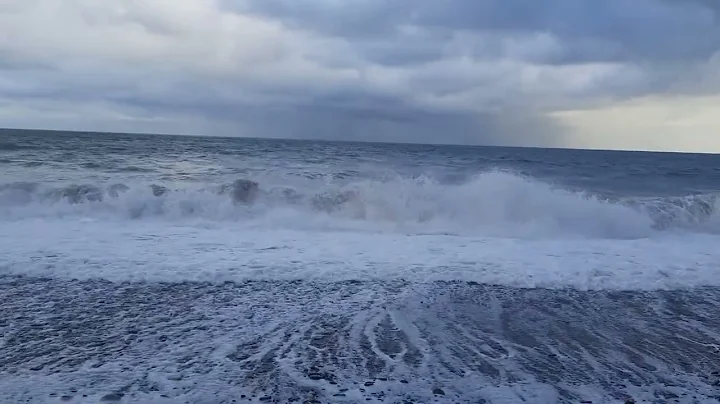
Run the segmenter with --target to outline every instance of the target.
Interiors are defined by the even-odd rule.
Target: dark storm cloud
[[[720,25],[716,14],[720,7],[715,0],[603,0],[450,0],[446,1],[412,0],[381,1],[377,0],[338,2],[299,2],[291,0],[252,0],[247,8],[253,11],[268,16],[282,19],[289,24],[332,35],[342,36],[358,42],[376,40],[396,43],[398,59],[404,53],[403,38],[397,28],[404,26],[413,26],[426,31],[431,43],[458,30],[465,30],[483,34],[514,35],[532,33],[551,33],[564,42],[566,49],[554,62],[630,60],[668,61],[675,60],[703,60],[720,48]],[[409,58],[417,54],[415,49],[410,49]]]
[[[464,144],[534,146],[557,146],[560,130],[547,120],[522,113],[517,115],[482,113],[444,112],[408,107],[396,106],[391,110],[382,110],[370,108],[349,108],[338,106],[315,104],[298,106],[257,109],[252,116],[245,116],[243,121],[253,121],[261,135],[284,133],[292,137],[303,138],[340,139],[344,140]]]
[[[50,70],[43,74],[15,71],[6,75],[15,86],[0,88],[0,95],[22,102],[40,102],[51,100],[51,104],[43,103],[45,108],[58,109],[65,105],[100,103],[117,106],[118,110],[142,120],[196,117],[211,122],[205,134],[372,141],[529,146],[557,146],[562,144],[563,134],[562,128],[538,114],[521,109],[499,112],[482,112],[451,108],[436,108],[418,105],[398,95],[357,86],[308,88],[300,87],[295,89],[245,85],[231,80],[187,79],[163,92],[148,91],[147,80],[130,83],[108,71],[94,78],[82,71],[64,75],[61,79]],[[470,86],[472,81],[458,79],[453,83],[435,79],[430,75],[415,78],[438,93],[451,93]],[[129,128],[129,122],[119,126],[115,124],[111,128]],[[167,78],[154,77],[156,85]]]
[[[253,0],[240,7],[235,0],[225,0],[224,3],[228,10],[238,10],[247,11],[274,18],[279,18],[288,24],[329,34],[350,37],[377,37],[393,33],[396,29],[398,24],[406,23],[413,8],[412,3],[407,0],[386,1],[378,0],[368,0],[362,1],[354,0],[342,2],[275,0],[264,1],[260,0]]]
[[[719,3],[712,0],[243,0],[118,1],[121,7],[105,2],[65,2],[62,7],[52,8],[53,0],[27,0],[0,11],[0,100],[4,106],[0,118],[35,123],[46,111],[57,112],[56,118],[89,123],[88,112],[94,123],[107,119],[107,127],[168,128],[209,128],[207,133],[356,140],[563,146],[567,135],[551,112],[594,107],[639,96],[714,93],[720,90],[720,60],[710,61],[720,48]]]
[[[171,114],[200,114],[226,128],[237,128],[237,132],[220,134],[259,137],[273,137],[360,141],[406,142],[528,146],[559,146],[562,133],[561,128],[543,117],[521,110],[511,113],[482,113],[452,110],[444,111],[410,105],[403,100],[391,96],[356,93],[341,93],[329,95],[315,95],[303,101],[299,97],[291,98],[292,102],[277,102],[261,105],[242,99],[223,98],[206,90],[190,88],[171,97],[153,98],[142,98],[119,95],[110,98],[112,102],[143,110],[142,115],[147,117]]]
[[[249,0],[244,9],[266,16],[279,19],[289,25],[346,39],[368,60],[381,65],[411,67],[456,58],[468,58],[477,61],[512,59],[546,65],[564,66],[588,63],[619,63],[635,67],[644,73],[629,80],[613,80],[582,96],[621,99],[639,96],[717,92],[718,80],[712,80],[712,66],[708,67],[708,60],[720,51],[720,1],[710,0],[474,0],[450,0],[446,1],[420,0],[321,2],[298,2],[291,0]],[[434,85],[438,93],[485,86],[492,88],[493,84],[461,77],[441,77]],[[521,87],[509,88],[505,102],[521,104],[529,99],[523,96]],[[551,44],[533,43],[532,37],[548,37]],[[517,38],[519,44],[514,48],[507,43]]]

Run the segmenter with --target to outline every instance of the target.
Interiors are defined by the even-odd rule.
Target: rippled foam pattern
[[[718,215],[719,165],[705,157],[591,152],[445,148],[130,136],[132,135],[14,135],[0,141],[0,369],[0,402],[250,403],[519,403],[716,402],[720,397],[720,222]]]

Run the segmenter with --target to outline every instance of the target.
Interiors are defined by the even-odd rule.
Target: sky
[[[0,127],[239,136],[466,144],[720,152],[720,2],[714,0],[154,0],[0,0]]]

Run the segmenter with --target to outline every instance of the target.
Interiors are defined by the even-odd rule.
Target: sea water
[[[717,402],[720,392],[720,157],[714,155],[358,143],[4,130],[0,134],[0,400],[4,402],[330,402],[449,403],[576,402]]]

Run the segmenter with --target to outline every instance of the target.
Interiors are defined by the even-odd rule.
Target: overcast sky
[[[272,137],[444,143],[711,151],[720,152],[720,2],[714,0],[95,0],[0,0],[0,127],[14,127]]]

